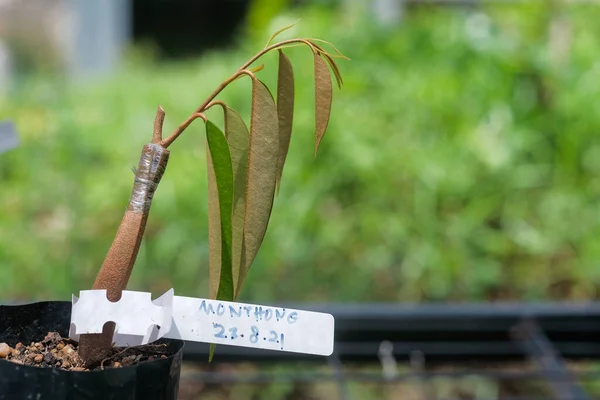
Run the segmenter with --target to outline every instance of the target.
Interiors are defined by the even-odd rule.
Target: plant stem
[[[165,115],[165,113],[164,109],[160,106],[158,106],[158,108],[157,113],[155,117],[152,141],[153,144],[159,144],[162,140],[162,132]]]
[[[266,47],[250,59],[243,65],[238,69],[240,70],[245,69],[262,56],[272,50],[274,50],[282,46],[293,43],[304,43],[312,49],[313,53],[316,52],[313,44],[309,41],[305,39],[299,39],[291,39],[279,42],[267,47]]]
[[[116,235],[92,288],[93,290],[106,289],[108,300],[115,302],[120,299],[122,290],[125,290],[139,250],[146,225],[154,193],[164,173],[169,157],[169,151],[158,144],[148,144],[144,146],[136,174],[133,188],[129,203]],[[79,354],[87,365],[101,360],[106,357],[106,351],[111,347],[115,326],[112,321],[104,325],[103,334],[81,335]]]
[[[292,43],[303,43],[310,47],[315,55],[317,51],[314,46],[310,41],[303,39],[289,39],[264,48],[245,63],[234,73],[217,87],[207,98],[194,112],[187,120],[176,129],[165,139],[160,142],[163,147],[168,148],[190,124],[194,120],[193,116],[203,112],[214,98],[219,94],[230,84],[243,74],[247,74],[254,79],[254,74],[246,69],[261,57],[270,51]]]
[[[153,197],[166,168],[170,152],[159,144],[162,138],[162,125],[165,115],[164,110],[159,106],[155,119],[152,143],[144,146],[136,172],[132,192],[129,203],[116,235],[93,285],[92,290],[103,289],[107,291],[107,299],[116,303],[121,297],[121,292],[126,289],[139,250],[149,214]],[[111,347],[115,328],[115,322],[108,322],[104,325],[102,334],[87,334],[81,335],[79,345],[79,354],[86,366],[98,362],[105,358]]]

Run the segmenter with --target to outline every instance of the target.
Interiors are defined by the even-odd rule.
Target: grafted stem
[[[105,289],[109,300],[114,302],[120,299],[122,291],[126,289],[142,240],[150,210],[153,197],[166,168],[169,157],[169,151],[158,144],[151,143],[144,146],[136,172],[133,188],[129,203],[116,235],[93,285],[92,290]],[[105,358],[112,344],[115,327],[113,321],[104,325],[103,334],[92,334],[80,335],[79,354],[86,365],[91,365],[100,361]],[[157,120],[164,118],[164,112],[160,107],[157,116]]]

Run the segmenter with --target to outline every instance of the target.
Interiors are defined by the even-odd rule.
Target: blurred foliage
[[[108,79],[75,86],[32,77],[7,99],[0,100],[0,118],[14,118],[22,136],[22,147],[0,156],[0,293],[2,298],[67,298],[73,292],[89,288],[118,227],[134,181],[130,169],[138,160],[143,144],[150,140],[155,109],[160,103],[167,111],[166,132],[178,125],[218,83],[264,45],[271,32],[301,17],[300,23],[287,35],[317,37],[334,42],[352,61],[339,63],[346,83],[342,91],[335,90],[331,121],[316,160],[312,151],[314,125],[312,59],[304,48],[288,50],[295,66],[297,111],[288,161],[265,241],[246,282],[240,301],[447,301],[493,299],[595,298],[600,284],[600,135],[600,40],[600,10],[597,6],[536,3],[465,9],[421,7],[407,9],[398,26],[381,26],[355,1],[340,8],[324,7],[295,8],[275,18],[260,39],[244,39],[236,52],[212,53],[189,63],[155,64],[137,53],[119,73]],[[146,234],[130,285],[131,290],[150,290],[157,294],[173,286],[179,295],[208,296],[208,274],[206,165],[202,123],[194,124],[172,148],[170,164],[155,197]],[[241,79],[221,97],[248,118],[250,82]],[[269,57],[260,76],[272,87],[277,73],[276,55]],[[218,111],[209,111],[210,119],[220,121]]]
[[[358,379],[357,375],[374,378],[381,374],[381,364],[344,365],[342,369],[346,378],[343,385],[331,380],[317,379],[310,381],[309,376],[328,377],[332,375],[331,367],[311,365],[311,373],[307,373],[307,363],[295,363],[275,366],[267,364],[256,365],[239,363],[234,365],[222,364],[212,370],[204,366],[184,362],[181,375],[179,400],[195,400],[200,399],[217,400],[286,399],[301,399],[324,400],[340,398],[341,389],[347,391],[348,397],[367,400],[438,399],[459,399],[470,400],[507,398],[502,394],[511,393],[513,399],[544,398],[552,398],[553,394],[542,379],[494,379],[493,372],[506,376],[512,370],[508,367],[487,366],[483,372],[489,376],[473,374],[463,367],[449,366],[430,368],[425,374],[435,372],[439,375],[421,379],[407,377],[415,371],[401,363],[397,366],[399,375],[406,378],[402,380],[388,383]],[[238,379],[259,375],[280,377],[267,383],[256,384],[234,383],[206,384],[204,376],[207,372],[214,377],[218,374],[232,374]],[[531,374],[534,369],[525,365],[519,365],[524,374]],[[568,365],[588,372],[593,370],[586,365]],[[300,378],[305,374],[305,380],[300,379],[296,382],[285,381],[291,377]]]
[[[252,40],[264,41],[264,27],[270,24],[272,20],[289,7],[289,0],[252,0],[249,5],[248,14],[247,12],[245,30],[247,35],[251,36]]]

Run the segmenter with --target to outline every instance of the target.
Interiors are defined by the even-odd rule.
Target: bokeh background
[[[166,111],[165,131],[170,132],[224,79],[260,48],[274,31],[301,18],[296,27],[281,36],[319,37],[333,42],[351,61],[339,61],[345,84],[341,91],[334,88],[332,118],[318,157],[314,159],[314,113],[312,57],[305,48],[287,50],[295,67],[297,103],[290,153],[266,238],[239,300],[277,302],[426,302],[565,299],[598,298],[600,267],[600,8],[596,1],[501,2],[337,1],[205,1],[189,7],[184,1],[111,2],[113,9],[88,9],[83,1],[4,1],[0,2],[0,120],[13,120],[20,136],[20,147],[0,154],[0,298],[17,300],[69,299],[71,294],[90,287],[117,230],[134,182],[131,167],[137,163],[143,145],[150,141],[155,110],[160,103]],[[173,286],[179,295],[208,297],[207,188],[203,124],[197,122],[173,145],[169,166],[155,197],[147,229],[129,288],[159,294]],[[219,97],[249,118],[249,83],[241,79]],[[270,84],[276,83],[277,55],[266,56],[260,76]],[[208,117],[221,124],[219,111],[210,111]]]

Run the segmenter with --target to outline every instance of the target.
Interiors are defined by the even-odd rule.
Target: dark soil
[[[169,354],[168,346],[164,344],[151,344],[142,346],[128,347],[123,348],[113,347],[109,356],[96,365],[85,368],[78,354],[78,343],[68,338],[64,338],[55,332],[49,332],[41,342],[32,342],[29,346],[18,342],[13,348],[4,343],[0,343],[0,358],[19,364],[31,366],[56,368],[73,371],[79,371],[102,370],[106,368],[119,368],[134,365],[146,361],[150,361],[160,358],[166,358]]]

